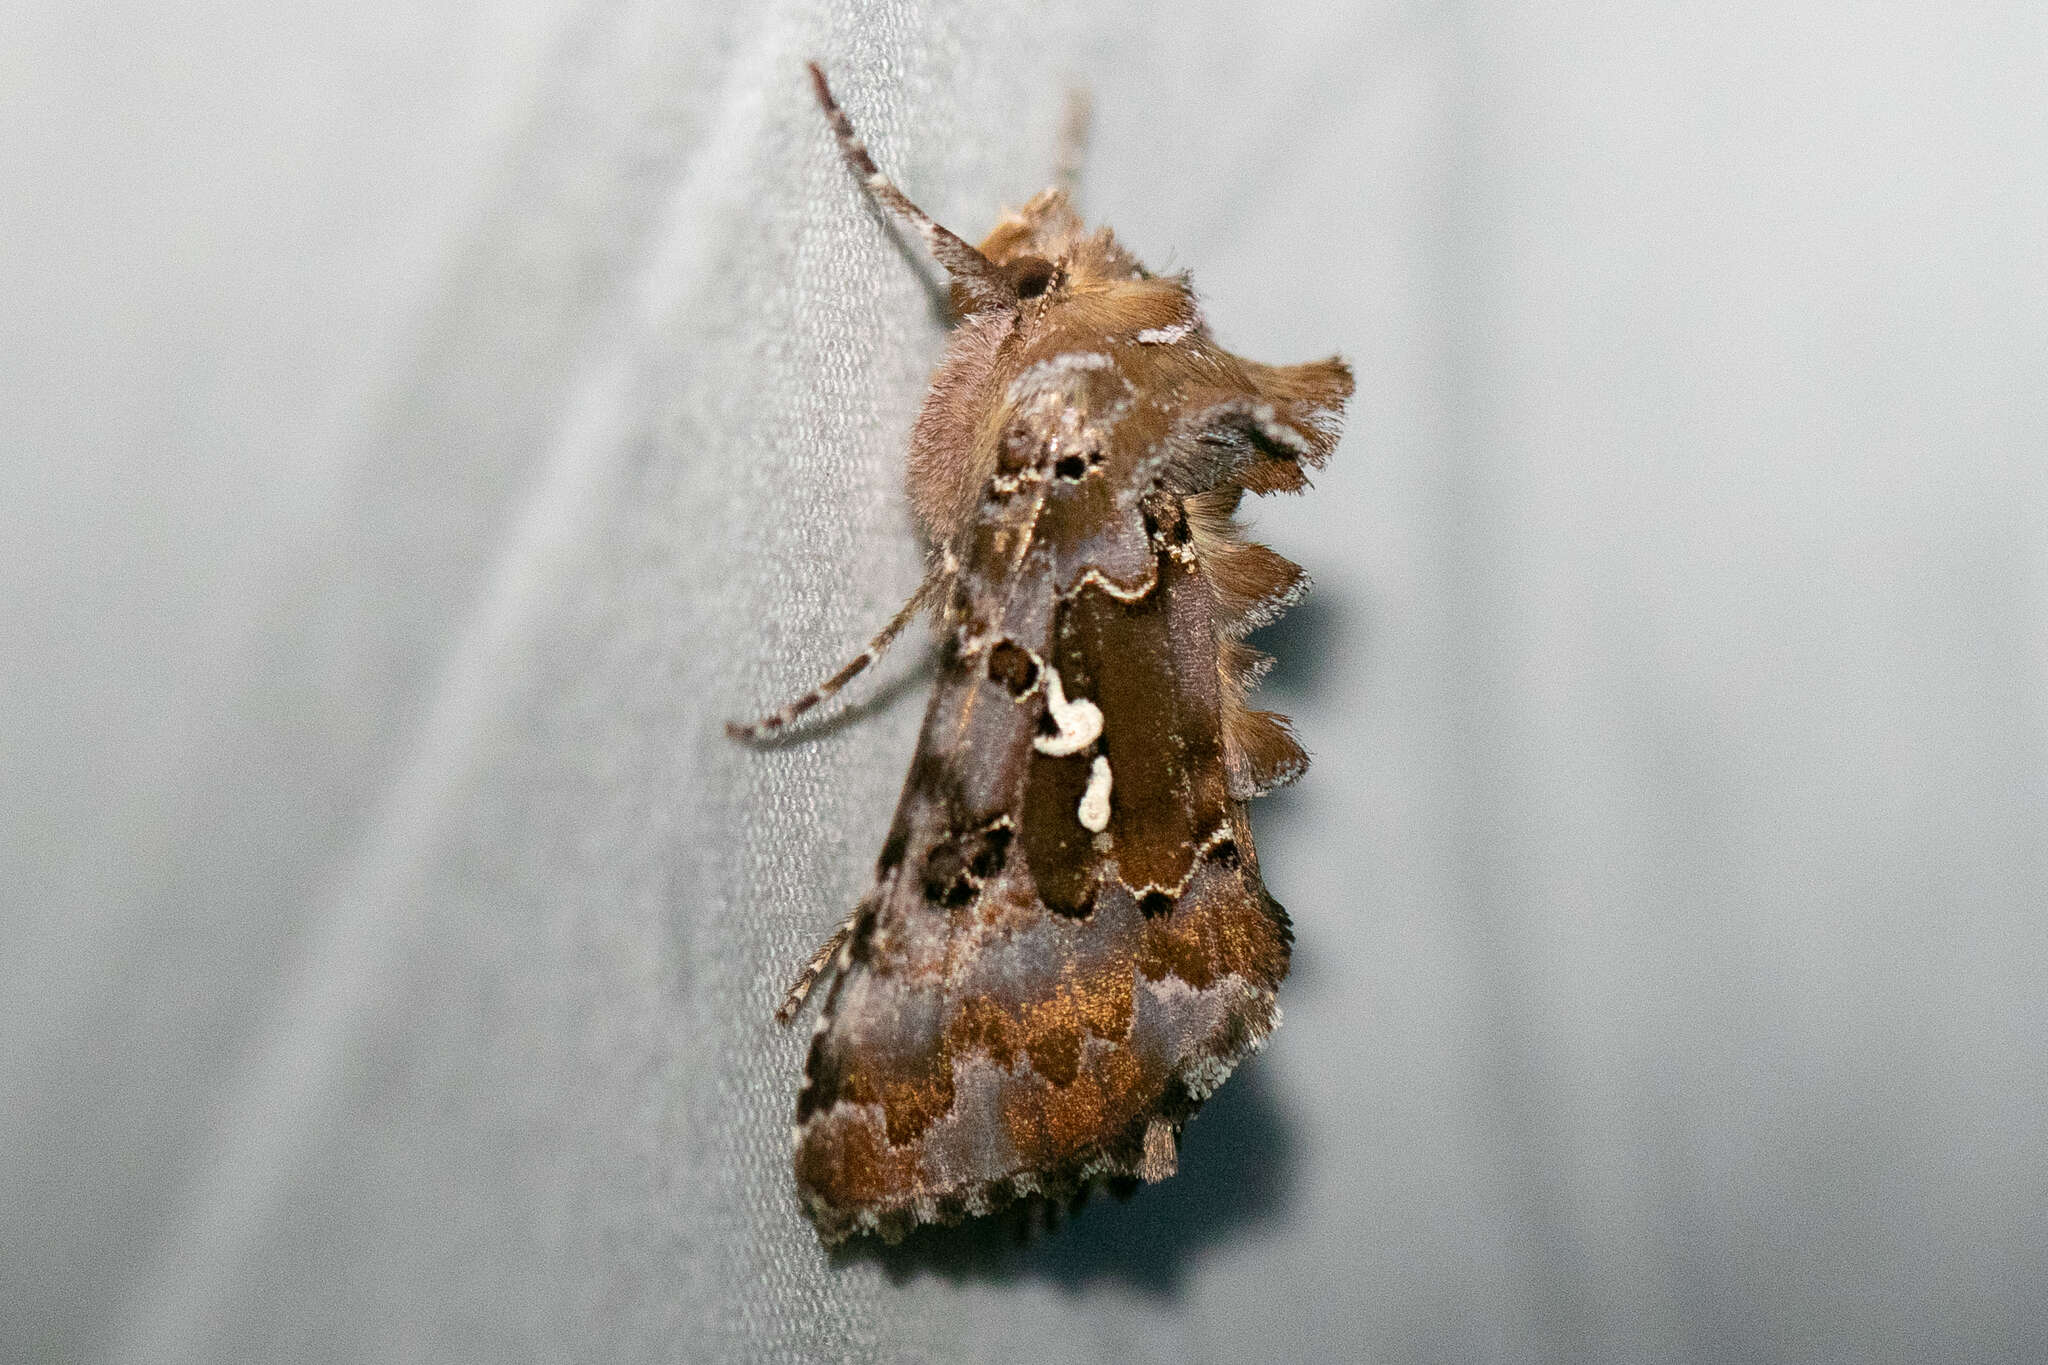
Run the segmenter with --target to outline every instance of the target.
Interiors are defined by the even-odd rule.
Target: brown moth
[[[797,1106],[795,1172],[800,1195],[826,1242],[981,1214],[1024,1194],[1065,1197],[1098,1177],[1170,1177],[1182,1125],[1279,1023],[1274,991],[1289,967],[1290,923],[1262,885],[1245,803],[1300,775],[1308,760],[1281,717],[1246,704],[1269,659],[1241,641],[1302,597],[1301,568],[1243,536],[1234,515],[1242,494],[1300,490],[1333,448],[1352,376],[1339,358],[1280,368],[1242,359],[1214,343],[1185,276],[1154,276],[1102,229],[1086,230],[1063,187],[1042,191],[974,247],[930,219],[877,169],[813,64],[815,92],[845,158],[877,202],[920,234],[948,275],[957,324],[911,437],[907,491],[933,555],[923,584],[868,649],[817,690],[735,735],[750,739],[785,727],[871,664],[910,620],[932,609],[941,646],[937,683],[872,889],[802,972],[777,1014],[790,1021],[816,981],[830,979]]]

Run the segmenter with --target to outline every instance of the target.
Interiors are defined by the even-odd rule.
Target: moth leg
[[[845,946],[868,907],[868,902],[864,899],[856,906],[806,963],[775,1012],[776,1023],[786,1026],[793,1021],[810,993],[829,965]]]
[[[904,629],[950,580],[950,576],[942,567],[934,565],[912,595],[862,652],[822,683],[779,709],[752,722],[727,722],[727,735],[744,742],[752,742],[782,729],[822,702],[831,698],[868,667],[878,661]]]
[[[947,272],[967,306],[961,311],[969,313],[1018,305],[1017,289],[1005,273],[982,255],[978,249],[932,219],[881,172],[834,97],[819,64],[809,63],[816,98],[838,143],[842,155],[875,200],[920,235],[933,256]]]
[[[1056,153],[1054,172],[1054,185],[1065,193],[1070,202],[1077,200],[1079,184],[1089,143],[1092,118],[1092,100],[1088,90],[1080,86],[1070,86],[1065,93],[1064,113]]]

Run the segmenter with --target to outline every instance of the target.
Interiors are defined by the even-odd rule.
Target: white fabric
[[[2048,15],[2037,5],[950,5],[332,3],[88,9],[19,5],[0,53],[0,354],[11,493],[0,500],[0,839],[0,1357],[151,1360],[1644,1360],[2039,1359],[2043,1348],[2048,899],[2048,104]],[[768,1021],[779,988],[864,885],[907,759],[923,697],[917,642],[856,691],[853,721],[763,754],[731,746],[718,723],[788,697],[850,654],[916,581],[900,453],[940,332],[917,252],[887,236],[830,150],[800,68],[814,54],[908,192],[970,238],[1047,179],[1063,83],[1091,83],[1099,116],[1083,197],[1155,267],[1191,267],[1225,343],[1273,362],[1343,351],[1360,374],[1347,440],[1311,495],[1259,509],[1262,533],[1320,586],[1266,641],[1316,768],[1255,816],[1268,880],[1299,928],[1284,1029],[1189,1129],[1179,1176],[1022,1250],[975,1230],[901,1253],[823,1256],[790,1196],[786,1129],[805,1037]]]

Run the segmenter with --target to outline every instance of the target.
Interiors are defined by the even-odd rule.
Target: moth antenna
[[[1092,120],[1092,96],[1086,87],[1075,85],[1067,87],[1060,134],[1056,149],[1054,184],[1065,193],[1070,202],[1077,202],[1079,184],[1089,144]]]
[[[777,1023],[786,1026],[793,1022],[808,996],[835,956],[840,953],[850,938],[869,902],[863,898],[807,962],[777,1008],[774,1016]]]
[[[929,568],[923,581],[887,624],[870,641],[863,651],[824,682],[773,712],[751,722],[728,722],[725,729],[731,738],[744,742],[756,742],[765,736],[781,730],[818,705],[834,696],[863,671],[879,660],[904,629],[950,580],[950,575],[937,563]]]
[[[878,203],[920,234],[934,257],[961,292],[965,314],[1018,306],[1018,291],[1002,270],[982,255],[978,249],[935,221],[904,194],[878,167],[835,99],[820,64],[811,61],[808,65],[817,98],[847,163],[862,179],[867,190]]]

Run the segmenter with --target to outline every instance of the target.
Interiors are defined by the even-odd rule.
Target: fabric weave
[[[801,1361],[2041,1359],[2046,1353],[2041,962],[2048,959],[2048,422],[2042,9],[1687,5],[998,5],[429,2],[211,6],[122,25],[89,7],[31,3],[11,33],[0,161],[0,390],[13,458],[0,512],[0,886],[0,1356],[8,1359]],[[919,249],[887,231],[835,157],[802,75],[812,56],[905,189],[969,238],[1046,182],[1067,81],[1097,95],[1083,203],[1157,269],[1190,268],[1224,344],[1274,363],[1344,352],[1360,375],[1345,442],[1308,496],[1253,507],[1260,536],[1316,576],[1316,594],[1258,641],[1281,657],[1267,703],[1295,716],[1316,766],[1253,813],[1267,882],[1298,926],[1285,1027],[1188,1128],[1179,1175],[1021,1247],[980,1226],[891,1250],[821,1251],[791,1192],[788,1128],[806,1036],[769,1020],[787,979],[865,886],[908,760],[927,677],[920,634],[791,743],[752,752],[719,728],[810,686],[858,648],[918,579],[900,461],[942,326]]]

